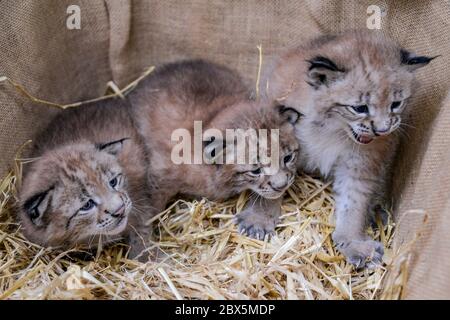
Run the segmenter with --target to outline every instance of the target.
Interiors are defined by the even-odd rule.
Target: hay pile
[[[330,236],[333,230],[333,199],[327,184],[307,176],[300,176],[289,190],[283,204],[283,214],[275,237],[269,242],[258,241],[239,234],[232,220],[233,215],[244,207],[247,198],[246,193],[224,203],[216,203],[205,200],[188,202],[183,200],[177,201],[155,219],[160,241],[155,244],[168,255],[159,262],[141,263],[125,258],[127,247],[119,244],[104,249],[96,255],[90,255],[76,249],[60,252],[32,244],[24,238],[14,220],[15,188],[20,181],[21,164],[0,182],[0,299],[379,299],[396,299],[401,296],[406,277],[406,268],[409,257],[409,248],[393,248],[394,223],[390,223],[380,231],[373,233],[373,237],[382,241],[386,245],[385,266],[375,271],[355,271],[334,249]]]
[[[248,197],[245,193],[224,203],[217,203],[206,200],[188,202],[180,199],[154,219],[159,240],[153,244],[166,254],[162,261],[142,263],[126,258],[127,246],[119,244],[105,248],[92,254],[77,248],[64,252],[41,247],[27,241],[20,231],[20,227],[15,221],[14,209],[16,202],[15,194],[22,175],[22,165],[28,159],[16,159],[14,169],[0,181],[0,299],[396,299],[401,298],[407,278],[407,267],[411,252],[412,243],[396,248],[393,241],[394,225],[392,221],[372,234],[373,238],[382,241],[385,247],[384,266],[374,271],[355,271],[333,247],[331,237],[334,222],[333,211],[334,201],[330,192],[329,185],[306,175],[300,176],[286,194],[282,209],[282,217],[276,231],[276,236],[269,241],[259,241],[239,234],[232,221],[233,215],[243,209]],[[35,98],[20,85],[5,77],[0,77],[0,82],[7,81],[31,101],[64,109],[78,106],[86,102],[62,105]],[[133,88],[143,78],[154,70],[151,66],[143,75],[123,89],[108,85],[115,93],[87,102],[97,101],[114,96],[121,96]]]

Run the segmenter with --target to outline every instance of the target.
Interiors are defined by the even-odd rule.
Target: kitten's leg
[[[355,168],[347,163],[340,165],[343,167],[337,169],[335,173],[335,180],[333,186],[335,194],[335,204],[336,228],[332,236],[338,250],[346,257],[347,261],[353,264],[357,268],[367,267],[372,268],[381,264],[382,258],[384,252],[382,244],[369,238],[366,232],[366,224],[370,201],[378,181],[376,178],[372,177],[370,172],[360,168]]]
[[[377,185],[377,189],[374,193],[372,198],[370,202],[369,213],[369,222],[373,229],[378,229],[378,219],[379,217],[383,226],[388,225],[392,204],[392,200],[387,196],[393,192],[391,192],[392,180],[391,181],[392,175],[387,173],[392,173],[392,169],[389,167],[385,167],[381,174],[382,177],[386,177],[386,179],[380,180]],[[393,160],[392,157],[385,156],[385,163],[392,163]]]
[[[153,226],[148,224],[148,220],[150,219],[164,210],[167,203],[171,197],[169,193],[158,190],[158,193],[153,194],[149,199],[150,207],[143,213],[141,208],[138,213],[135,213],[135,218],[129,224],[128,242],[130,247],[129,258],[138,260],[141,262],[145,262],[152,258],[157,256],[157,247],[153,250],[147,250],[150,246],[150,241],[153,231]]]
[[[282,197],[275,199],[271,199],[259,198],[255,201],[250,200],[245,209],[235,217],[235,221],[238,225],[238,229],[240,233],[245,233],[249,236],[258,239],[262,240],[266,237],[264,236],[273,234],[276,226],[278,222],[281,210]]]
[[[373,194],[373,196],[370,202],[369,213],[370,211],[369,221],[373,229],[378,228],[377,220],[377,216],[380,217],[383,225],[387,225],[389,218],[392,205],[392,199],[390,199],[388,195],[393,194],[391,189],[393,184],[392,178],[393,169],[392,165],[394,161],[395,152],[399,143],[398,136],[392,136],[389,140],[387,147],[382,153],[383,157],[382,161],[384,165],[378,169],[380,178],[382,177],[376,184],[376,188]],[[380,159],[376,161],[380,163]]]
[[[128,245],[130,246],[130,250],[128,256],[131,259],[136,259],[141,262],[146,262],[149,260],[150,256],[148,252],[144,252],[147,247],[148,249],[149,243],[149,239],[152,233],[150,230],[151,227],[145,228],[137,228],[134,226],[129,230],[128,237]]]

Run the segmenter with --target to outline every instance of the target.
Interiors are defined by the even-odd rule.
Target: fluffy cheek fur
[[[78,242],[83,242],[92,240],[92,237],[99,235],[110,236],[118,235],[125,230],[127,223],[129,214],[132,208],[131,201],[126,192],[123,190],[116,193],[112,193],[105,196],[104,203],[119,203],[116,205],[111,205],[111,209],[107,205],[95,208],[92,212],[79,214],[67,219],[66,229],[68,234],[74,234],[73,238]],[[117,207],[124,208],[117,215],[105,212],[118,211]]]
[[[91,245],[95,241],[95,237],[100,235],[107,236],[112,236],[117,235],[125,230],[132,207],[131,200],[123,189],[120,193],[120,200],[123,204],[124,208],[122,213],[115,217],[104,213],[104,208],[98,208],[86,213],[73,213],[73,208],[78,208],[81,202],[78,198],[72,198],[71,204],[67,202],[63,204],[56,201],[52,206],[47,213],[47,220],[46,225],[36,230],[36,226],[29,226],[29,230],[35,234],[42,233],[40,237],[40,242],[45,245],[60,246],[68,246],[76,244],[84,244]],[[111,198],[116,195],[111,194],[108,198]]]
[[[390,107],[374,114],[360,115],[355,115],[350,111],[345,109],[345,107],[335,107],[329,110],[329,121],[335,121],[336,130],[344,131],[348,137],[355,142],[361,144],[369,143],[374,139],[391,134],[401,126],[401,112],[404,110],[397,110],[396,112],[391,112]],[[405,102],[402,102],[402,109],[404,108]]]
[[[34,241],[43,245],[60,246],[67,246],[75,244],[91,244],[96,236],[116,236],[125,230],[132,205],[127,189],[126,177],[122,174],[122,169],[112,155],[96,151],[89,147],[79,146],[68,150],[64,149],[58,153],[57,161],[50,161],[53,154],[47,155],[38,162],[32,175],[28,176],[25,184],[28,188],[22,192],[23,202],[21,215],[27,236]],[[43,174],[48,171],[50,166],[53,170],[53,175]],[[48,177],[48,181],[40,177]]]
[[[389,135],[400,127],[402,119],[401,116],[405,108],[408,96],[406,90],[391,90],[382,97],[375,92],[368,91],[363,94],[359,91],[352,92],[351,90],[342,95],[337,95],[331,91],[333,87],[315,92],[316,99],[327,106],[318,112],[318,118],[323,118],[322,123],[327,126],[327,130],[342,133],[342,137],[346,136],[357,143],[366,144],[379,137]],[[358,113],[352,108],[367,108],[367,112]],[[379,100],[383,100],[382,104]],[[319,115],[322,111],[323,115]]]
[[[352,120],[344,119],[344,128],[350,137],[355,137],[355,135],[360,136],[362,135],[374,137],[376,136],[373,131],[372,127],[372,123],[376,122],[379,123],[385,124],[385,126],[389,127],[388,131],[384,135],[390,134],[400,127],[401,121],[401,115],[393,115],[385,118],[377,119],[371,118],[353,121]]]

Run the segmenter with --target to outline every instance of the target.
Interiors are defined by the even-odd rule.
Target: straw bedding
[[[212,202],[205,199],[188,201],[181,199],[173,203],[163,212],[152,219],[156,231],[153,246],[160,254],[159,260],[142,263],[127,258],[127,245],[118,244],[104,248],[100,245],[94,252],[85,248],[73,248],[67,251],[41,247],[25,239],[15,218],[16,194],[21,181],[23,164],[31,159],[19,159],[25,143],[17,153],[13,169],[0,182],[0,299],[397,299],[403,297],[407,276],[407,269],[411,254],[412,241],[397,248],[394,240],[395,225],[391,220],[383,227],[379,221],[377,230],[368,230],[373,238],[381,241],[385,245],[384,265],[376,270],[355,270],[333,246],[331,237],[334,227],[334,201],[328,184],[307,175],[300,175],[284,197],[282,215],[274,237],[263,241],[252,239],[238,233],[233,221],[234,215],[242,210],[249,198],[246,193],[222,203]],[[3,77],[0,81],[8,81],[21,93],[32,101],[59,108],[77,107],[84,102],[62,105],[35,98],[20,85],[7,78]],[[110,85],[115,94],[91,100],[96,101],[113,96],[121,96],[134,88],[139,81],[153,71],[153,66],[122,90]]]
[[[246,193],[222,203],[211,202],[205,199],[194,201],[177,200],[153,220],[156,230],[155,244],[164,254],[162,259],[143,264],[126,258],[127,246],[118,244],[90,253],[76,248],[63,252],[38,246],[27,241],[20,232],[20,226],[15,222],[14,213],[16,187],[20,182],[22,162],[16,160],[16,167],[0,183],[0,299],[380,299],[396,299],[401,297],[407,276],[406,269],[410,254],[409,246],[394,248],[393,243],[394,225],[392,221],[380,231],[372,232],[373,237],[382,241],[386,247],[385,266],[374,271],[355,271],[334,249],[330,236],[333,230],[333,200],[328,183],[303,175],[298,178],[285,197],[282,209],[283,214],[274,238],[269,241],[258,241],[239,234],[232,221],[233,215],[241,210],[247,201]]]

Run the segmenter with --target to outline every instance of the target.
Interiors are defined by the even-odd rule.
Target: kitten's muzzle
[[[106,210],[104,212],[109,215],[115,218],[118,218],[124,215],[125,209],[125,204],[122,204],[120,208],[111,213],[110,211]]]
[[[372,131],[375,136],[382,136],[390,134],[391,130],[391,121],[390,121],[383,126],[379,127],[378,128],[375,124],[373,120],[371,123]]]
[[[373,130],[374,135],[377,136],[382,136],[390,134],[391,128],[386,128],[388,129],[378,130]]]
[[[282,192],[286,190],[289,185],[288,181],[286,181],[286,183],[284,185],[280,186],[275,186],[270,182],[268,183],[270,187],[274,190],[278,192]]]
[[[288,174],[285,181],[280,182],[280,184],[275,184],[271,181],[268,182],[268,184],[273,191],[270,195],[265,195],[266,198],[272,199],[276,199],[282,196],[287,189],[291,186],[296,176],[292,174],[289,178]]]
[[[355,141],[360,144],[364,144],[362,145],[369,144],[375,138],[367,135],[361,135],[355,132],[351,126],[349,126],[350,132],[354,140]]]
[[[288,172],[280,172],[270,177],[270,179],[268,182],[268,186],[273,190],[277,192],[283,192],[289,187],[292,182],[292,177],[293,175]]]

